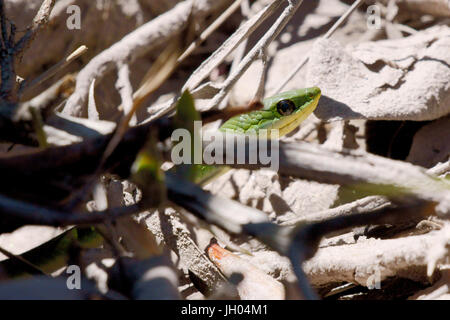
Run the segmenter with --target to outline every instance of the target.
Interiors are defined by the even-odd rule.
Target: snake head
[[[254,132],[258,133],[261,129],[272,130],[277,130],[280,137],[292,131],[305,119],[313,112],[317,105],[322,91],[317,87],[312,87],[284,92],[268,98],[263,101],[264,106],[262,110],[254,111],[236,116],[225,122],[221,127],[221,131],[230,131],[234,133],[245,133]]]
[[[288,91],[281,93],[265,99],[263,102],[264,106],[263,110],[269,111],[274,115],[274,119],[267,128],[278,129],[281,137],[293,130],[315,110],[321,95],[321,90],[317,87],[312,87],[310,88],[306,88]]]

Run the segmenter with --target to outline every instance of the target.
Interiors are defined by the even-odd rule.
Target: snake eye
[[[286,116],[291,114],[295,109],[295,104],[290,100],[282,100],[277,103],[277,111],[282,115]]]

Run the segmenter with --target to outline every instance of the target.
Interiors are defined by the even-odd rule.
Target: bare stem
[[[365,1],[363,0],[358,0],[353,3],[353,4],[338,20],[328,31],[322,38],[327,39],[331,37],[335,32],[345,21],[350,15],[353,12]],[[294,69],[286,78],[274,92],[274,94],[280,92],[286,85],[299,71],[307,62],[309,60],[309,56],[307,53],[306,55],[298,64]]]

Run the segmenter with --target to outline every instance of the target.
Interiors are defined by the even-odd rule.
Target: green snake
[[[317,87],[311,87],[284,92],[267,98],[263,100],[263,109],[241,114],[227,120],[219,129],[220,131],[240,134],[257,133],[260,129],[278,130],[279,138],[291,132],[315,110],[321,95],[321,90]],[[83,247],[93,247],[98,246],[102,243],[101,238],[93,228],[82,229],[74,228],[34,249],[20,255],[25,259],[48,274],[66,265],[69,255],[68,251],[73,240]],[[193,182],[203,185],[226,171],[226,166],[198,165],[192,165],[189,178]],[[17,263],[9,259],[0,263],[0,267],[12,277],[21,276],[25,272],[20,272]]]
[[[279,131],[279,136],[282,137],[292,131],[315,110],[321,95],[321,90],[317,87],[313,87],[287,91],[270,97],[263,100],[264,109],[242,114],[231,118],[222,125],[219,130],[245,134],[250,131],[255,131],[256,133],[261,129],[265,129],[270,130],[275,129]]]
[[[287,91],[267,98],[263,100],[263,109],[241,114],[231,118],[218,129],[223,132],[228,132],[236,134],[257,134],[262,129],[266,129],[270,134],[270,130],[278,130],[278,136],[281,137],[291,132],[298,127],[300,123],[306,119],[316,108],[321,95],[321,90],[317,87],[311,87]],[[229,170],[227,166],[222,166],[202,165],[189,165],[189,171],[186,175],[188,180],[201,185],[205,185],[215,179]]]

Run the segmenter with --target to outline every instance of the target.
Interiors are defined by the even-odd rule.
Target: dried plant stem
[[[125,114],[131,113],[133,108],[133,90],[130,79],[130,69],[128,64],[119,64],[118,67],[118,78],[116,82],[116,87],[120,95],[121,99],[121,105],[119,108],[120,112],[122,107]],[[130,125],[134,125],[137,123],[137,119],[134,114],[130,121]]]
[[[94,79],[91,84],[89,89],[88,104],[88,119],[93,120],[99,120],[100,118],[95,99],[95,79]]]
[[[240,78],[246,70],[250,67],[251,63],[257,59],[261,51],[268,47],[268,46],[278,35],[281,32],[303,2],[302,0],[296,1],[289,1],[287,6],[272,26],[249,52],[240,63],[236,71],[230,74],[229,76],[222,85],[220,92],[210,101],[208,109],[212,109],[218,106],[234,85]]]
[[[328,31],[323,37],[323,39],[327,39],[331,37],[334,33],[345,21],[350,15],[354,11],[361,5],[363,4],[364,0],[356,0],[353,4],[336,22]],[[298,64],[294,69],[286,78],[276,89],[273,94],[280,92],[286,85],[298,72],[307,62],[309,60],[309,56],[307,53],[302,60]]]
[[[18,54],[18,58],[20,61],[21,56],[25,50],[31,43],[34,39],[39,31],[48,23],[51,12],[55,4],[55,0],[44,0],[40,7],[40,8],[33,21],[33,24],[25,34],[18,42],[15,49]]]
[[[63,112],[70,115],[82,116],[85,112],[89,89],[93,79],[99,81],[110,71],[121,62],[129,64],[140,57],[182,32],[185,28],[191,12],[193,18],[200,19],[217,8],[229,2],[229,0],[188,0],[180,3],[172,9],[145,24],[129,34],[121,40],[102,52],[90,61],[79,73],[77,79],[77,83],[75,91],[68,100],[64,108]]]
[[[182,91],[189,89],[194,96],[197,91],[202,89],[201,83],[211,72],[215,68],[234,50],[257,29],[263,21],[276,11],[283,1],[284,0],[275,0],[269,4],[248,20],[243,24],[206,60],[195,70],[183,86]],[[177,96],[164,103],[154,106],[148,109],[150,116],[146,121],[151,121],[157,119],[173,110],[179,97]],[[222,86],[211,85],[206,86],[215,90],[208,91],[208,96],[203,98],[211,98],[218,93]],[[232,72],[239,69],[233,67]]]
[[[292,219],[282,222],[281,225],[288,226],[293,226],[297,225],[301,223],[309,223],[313,222],[324,221],[331,218],[339,217],[343,217],[354,214],[361,213],[369,213],[384,207],[390,205],[390,201],[383,197],[379,196],[369,196],[334,208],[322,211],[297,218]]]
[[[81,224],[86,225],[101,223],[105,221],[113,220],[125,216],[135,214],[144,209],[137,205],[133,205],[124,207],[114,208],[102,211],[97,211],[89,213],[73,213],[61,212],[32,204],[23,202],[0,195],[0,211],[2,214],[2,228],[6,228],[9,222],[13,220],[17,224],[25,225],[26,224],[41,225],[60,226],[77,225]]]
[[[48,79],[54,75],[59,71],[64,68],[72,62],[87,52],[88,48],[86,46],[82,45],[66,57],[46,71],[30,82],[24,82],[20,89],[20,93],[23,95],[27,95],[27,92],[31,91],[40,84]]]
[[[239,44],[250,36],[264,20],[274,13],[276,9],[280,6],[283,0],[275,0],[242,25],[206,60],[194,72],[189,78],[183,86],[183,90],[188,89],[192,91],[201,84],[202,81],[210,74],[212,70],[220,64],[232,51],[236,49]]]
[[[427,170],[429,174],[432,174],[438,176],[444,175],[450,172],[450,160],[448,160],[448,161],[436,164],[434,167]]]
[[[194,42],[189,45],[189,46],[178,59],[178,62],[181,62],[187,57],[194,52],[195,49],[199,47],[201,43],[202,43],[219,27],[238,9],[241,4],[243,0],[236,0],[211,24],[204,30]]]
[[[264,98],[265,90],[265,80],[266,72],[268,65],[268,58],[267,53],[265,49],[262,49],[260,53],[262,66],[261,74],[258,85],[253,101],[260,101]]]
[[[377,194],[389,196],[395,196],[410,194],[416,198],[439,203],[437,210],[441,214],[445,215],[450,213],[450,188],[448,183],[429,174],[421,167],[400,161],[385,158],[361,151],[354,151],[344,149],[338,152],[320,146],[301,141],[294,143],[279,142],[279,173],[290,176],[326,183],[345,185],[370,194]],[[204,141],[205,146],[211,147],[217,143],[224,150],[234,149],[234,139],[225,139],[225,147],[223,141],[213,142]],[[225,153],[222,161],[231,167],[252,169],[261,168],[261,164],[241,164],[235,163],[228,164]],[[245,140],[245,159],[250,159],[250,154],[257,154],[254,143]]]
[[[31,274],[35,275],[39,275],[48,276],[46,273],[37,266],[28,261],[19,255],[16,255],[1,247],[0,248],[0,253],[1,253],[13,261],[16,261],[23,265],[24,269]]]
[[[377,277],[380,282],[389,277],[401,274],[415,281],[428,281],[426,271],[429,253],[442,238],[449,229],[447,229],[423,235],[411,237],[405,237],[397,239],[364,241],[343,246],[333,246],[321,248],[314,257],[307,261],[303,265],[305,272],[313,285],[321,285],[332,282],[351,282],[366,286],[370,278],[378,271]],[[417,272],[422,269],[424,272]],[[412,270],[412,272],[407,272],[407,270]]]

